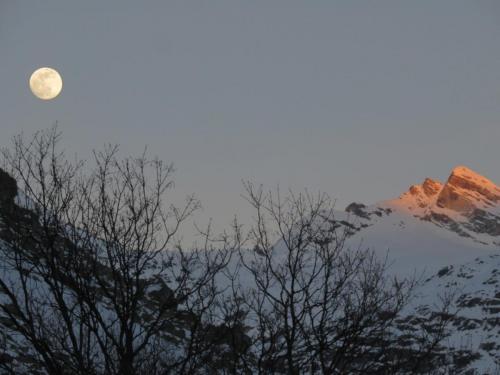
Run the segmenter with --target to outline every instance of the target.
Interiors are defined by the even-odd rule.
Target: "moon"
[[[40,99],[45,100],[50,100],[56,98],[60,93],[62,89],[63,84],[62,79],[59,73],[54,69],[47,67],[42,67],[33,72],[30,78],[29,82],[30,88],[33,94]]]

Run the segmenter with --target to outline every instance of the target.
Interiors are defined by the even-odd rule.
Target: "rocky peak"
[[[493,182],[464,166],[454,168],[447,182],[440,192],[436,202],[439,207],[446,208],[463,213],[469,213],[479,206],[493,207],[500,203],[500,188],[496,186]]]
[[[424,192],[428,197],[432,197],[436,195],[440,192],[443,187],[443,185],[441,182],[434,180],[430,178],[426,178],[422,184],[422,188]]]
[[[433,204],[435,198],[439,193],[444,185],[440,182],[430,178],[426,178],[422,184],[411,185],[407,192],[400,196],[399,203],[408,206],[416,205],[421,208],[427,207]]]
[[[498,243],[496,237],[500,236],[500,188],[493,182],[464,166],[459,166],[453,169],[448,179],[444,185],[438,181],[427,177],[422,184],[412,185],[409,190],[396,199],[383,202],[384,206],[404,211],[415,217],[428,221],[457,233],[461,236],[474,238],[479,242],[485,243],[492,239],[482,235],[494,236],[493,242]]]
[[[409,193],[412,195],[424,195],[428,197],[434,197],[439,193],[443,186],[441,182],[434,180],[430,178],[426,178],[422,184],[411,185],[407,193]]]

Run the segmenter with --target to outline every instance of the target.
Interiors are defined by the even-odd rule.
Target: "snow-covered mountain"
[[[396,199],[384,201],[369,206],[359,203],[351,203],[344,212],[339,212],[337,218],[352,228],[351,245],[360,242],[381,253],[388,252],[395,271],[406,273],[410,269],[434,269],[453,263],[470,261],[478,256],[486,255],[500,249],[500,188],[486,178],[462,165],[453,169],[445,184],[427,177],[422,184],[410,186],[409,190]]]
[[[452,171],[445,184],[427,177],[422,184],[410,186],[409,190],[397,198],[368,206],[354,202],[336,216],[340,222],[351,230],[350,245],[360,243],[383,255],[388,251],[392,271],[399,275],[408,275],[415,271],[423,272],[425,281],[419,289],[413,305],[415,310],[408,312],[408,322],[423,315],[430,316],[436,307],[440,297],[452,293],[456,314],[449,329],[449,336],[445,343],[446,351],[454,356],[456,363],[462,363],[463,373],[480,374],[497,374],[500,368],[500,188],[490,180],[464,166],[457,166]]]

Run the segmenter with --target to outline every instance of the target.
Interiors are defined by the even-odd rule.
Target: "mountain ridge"
[[[370,206],[359,203],[353,203],[347,206],[345,211],[360,220],[366,225],[372,225],[381,218],[380,212],[400,215],[404,218],[414,217],[420,220],[429,222],[438,227],[485,245],[500,245],[500,188],[490,180],[465,166],[458,166],[453,169],[445,183],[428,177],[420,184],[411,185],[408,190],[397,198],[382,201]]]
[[[441,208],[447,208],[461,214],[468,213],[475,208],[482,208],[487,209],[496,206],[500,199],[500,188],[490,180],[465,166],[456,166],[451,172],[447,180],[444,184],[437,180],[427,177],[422,184],[411,185],[407,192],[403,193],[399,198],[391,201],[395,203],[399,201],[401,205],[411,204],[411,197],[414,197],[422,208],[430,206],[434,204]]]

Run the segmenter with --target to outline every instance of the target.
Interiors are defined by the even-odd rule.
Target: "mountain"
[[[350,245],[361,244],[372,248],[381,255],[388,254],[392,272],[402,276],[422,272],[425,280],[418,290],[416,299],[407,313],[404,323],[431,316],[439,301],[444,295],[453,295],[453,308],[456,312],[449,330],[444,351],[453,356],[455,364],[459,363],[464,373],[477,374],[497,374],[500,368],[500,189],[495,183],[466,167],[455,167],[445,183],[427,177],[421,184],[413,185],[398,198],[367,206],[360,203],[351,203],[344,212],[338,212],[337,220],[350,230]]]
[[[404,194],[398,199],[391,202],[393,206],[404,209],[423,220],[427,220],[439,226],[452,230],[464,237],[469,237],[486,244],[491,244],[500,234],[500,188],[484,177],[463,166],[454,168],[445,185],[439,182],[428,178],[420,185],[412,185],[408,192]]]
[[[369,248],[382,258],[387,257],[389,274],[404,278],[415,277],[419,279],[419,285],[416,289],[414,299],[396,322],[402,342],[407,338],[405,332],[416,331],[422,323],[431,331],[438,331],[441,320],[443,300],[450,299],[450,323],[447,327],[447,337],[433,353],[451,364],[453,369],[442,374],[470,374],[487,375],[500,374],[500,189],[495,183],[464,166],[458,166],[452,170],[447,180],[443,183],[428,177],[420,184],[413,185],[397,198],[379,202],[371,205],[355,202],[348,205],[344,211],[334,211],[334,220],[320,221],[326,231],[333,229],[339,233],[347,233],[346,246],[350,249]],[[285,241],[279,241],[273,248],[277,260],[286,262],[287,252]],[[244,285],[252,282],[244,278]]]
[[[491,181],[466,167],[460,166],[453,169],[448,179],[444,184],[428,177],[420,184],[413,185],[398,198],[377,203],[369,206],[359,203],[352,203],[342,212],[337,212],[339,220],[349,223],[352,231],[351,242],[361,241],[378,252],[388,252],[393,262],[395,271],[407,272],[409,267],[420,268],[435,268],[446,265],[452,262],[467,261],[500,248],[500,188]]]

